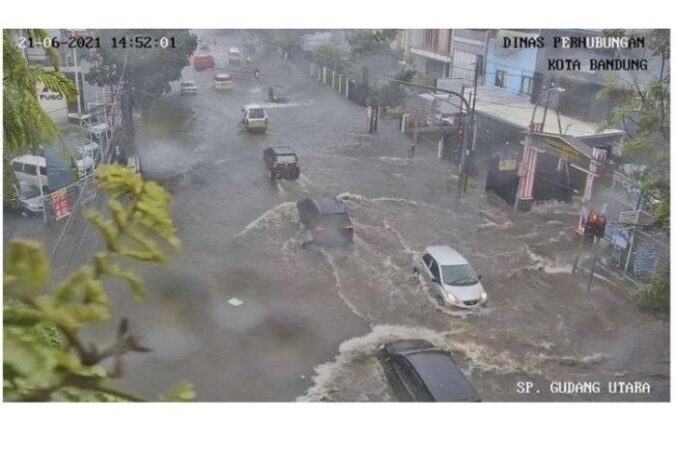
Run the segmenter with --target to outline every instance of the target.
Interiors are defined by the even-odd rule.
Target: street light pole
[[[465,107],[467,112],[471,111],[469,103],[463,94],[450,90],[413,83],[387,78],[380,78],[382,80],[403,85],[424,89],[430,91],[437,91],[450,94],[458,97],[461,101],[461,112],[463,104]],[[459,174],[457,195],[460,196],[463,189],[463,177],[465,162],[465,154],[467,150],[468,139],[466,130],[470,127],[467,126],[468,117],[470,116],[461,113],[463,124],[463,142],[461,150],[461,160]]]

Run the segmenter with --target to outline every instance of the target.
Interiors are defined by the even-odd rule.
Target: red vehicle
[[[297,179],[300,174],[300,165],[297,155],[288,147],[270,147],[264,150],[264,162],[270,174],[270,178],[278,178]]]
[[[193,68],[196,70],[203,70],[215,67],[214,58],[210,55],[196,55],[193,59]]]

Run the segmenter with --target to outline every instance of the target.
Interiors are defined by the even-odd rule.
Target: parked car
[[[343,245],[352,243],[353,239],[354,229],[353,225],[341,202],[337,199],[333,198],[320,198],[316,199],[304,199],[297,202],[299,217],[301,222],[310,234],[310,242],[322,245]]]
[[[45,157],[31,154],[25,154],[11,159],[11,166],[16,176],[17,180],[36,185],[42,185],[44,193],[50,191],[46,162]],[[91,157],[84,155],[80,152],[76,151],[73,156],[78,170],[78,176],[81,177],[91,173],[94,169],[94,161]]]
[[[421,339],[401,340],[388,343],[382,346],[377,354],[387,379],[395,394],[400,401],[432,402],[476,402],[481,400],[471,384],[457,366],[450,353],[437,348],[429,342]]]
[[[29,215],[37,215],[42,214],[44,207],[44,200],[41,192],[39,186],[21,181],[19,183],[19,192],[18,207],[24,212]]]
[[[214,89],[219,90],[228,90],[232,89],[233,85],[232,77],[227,73],[219,73],[214,76],[213,83],[212,81]]]
[[[200,54],[193,57],[193,68],[196,70],[203,70],[212,68],[216,65],[212,56],[208,54]]]
[[[252,133],[265,133],[268,126],[268,118],[264,109],[258,105],[247,105],[242,110],[243,115],[242,122],[247,132]]]
[[[270,178],[278,178],[297,179],[300,174],[300,164],[297,156],[290,147],[269,147],[263,151],[263,156],[266,167],[270,174]]]
[[[187,81],[182,81],[180,85],[180,94],[181,96],[192,95],[197,95],[198,91],[198,89],[197,85],[194,81],[190,80],[185,80]]]
[[[414,254],[413,259],[413,274],[422,282],[427,284],[440,305],[449,304],[464,308],[477,308],[486,302],[487,296],[480,281],[481,276],[477,274],[467,260],[455,250],[448,246],[435,245],[426,247],[423,252]]]

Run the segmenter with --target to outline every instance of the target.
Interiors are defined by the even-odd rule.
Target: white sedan
[[[416,253],[413,257],[413,275],[429,287],[431,292],[440,305],[453,305],[463,308],[476,308],[486,303],[487,295],[480,281],[481,276],[477,274],[467,260],[456,251],[448,246],[428,246],[420,253]]]

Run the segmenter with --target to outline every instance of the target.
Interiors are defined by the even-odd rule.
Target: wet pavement
[[[129,357],[127,375],[118,385],[152,397],[184,377],[194,383],[200,401],[278,401],[309,400],[350,401],[389,401],[394,399],[375,356],[379,345],[395,338],[422,337],[451,352],[484,401],[539,401],[576,400],[669,401],[669,323],[639,311],[623,286],[611,277],[598,276],[590,293],[585,274],[570,274],[578,245],[572,226],[578,213],[574,206],[557,204],[537,206],[531,214],[517,214],[476,185],[459,201],[452,168],[436,158],[436,148],[419,146],[415,160],[406,159],[408,140],[397,132],[397,119],[384,119],[376,136],[367,134],[364,110],[309,77],[305,70],[274,57],[239,67],[228,67],[225,55],[229,43],[222,39],[213,50],[218,65],[235,78],[233,91],[215,92],[209,82],[218,69],[197,72],[185,67],[183,77],[197,82],[199,95],[181,98],[177,88],[157,101],[147,116],[138,122],[138,144],[146,177],[163,183],[173,194],[173,214],[184,247],[165,267],[138,267],[150,294],[145,303],[134,301],[125,285],[111,283],[117,317],[125,316],[153,353]],[[430,244],[449,244],[467,257],[480,274],[489,298],[487,306],[477,312],[441,308],[412,275],[411,254]],[[299,198],[337,195],[343,202],[355,225],[355,244],[345,249],[310,249],[302,246],[305,235],[294,204]],[[551,381],[645,381],[651,384],[651,394],[563,395],[548,392]],[[297,181],[269,181],[262,159],[262,149],[274,145],[289,145],[300,155],[302,175]],[[20,235],[54,241],[60,226],[44,227],[39,220],[5,217],[5,239]],[[256,102],[267,108],[271,126],[265,135],[247,135],[241,128],[241,107]],[[268,105],[267,88],[271,85],[292,101],[285,105]],[[517,381],[534,381],[541,394],[518,394]],[[88,337],[99,340],[112,335],[114,325],[88,330]],[[253,67],[261,69],[262,80],[253,81]],[[94,239],[82,251],[88,253],[97,246]]]

